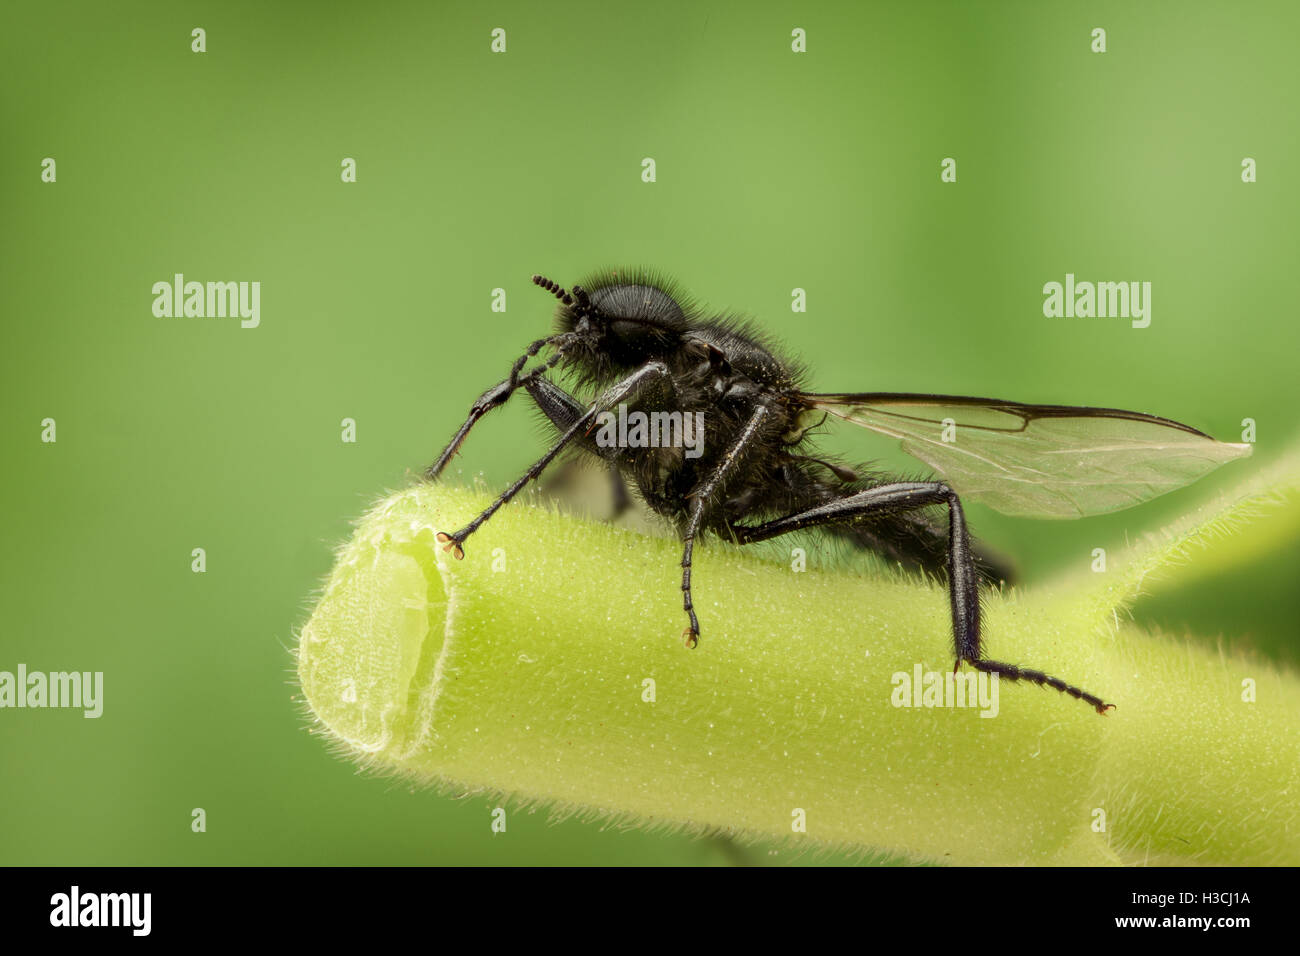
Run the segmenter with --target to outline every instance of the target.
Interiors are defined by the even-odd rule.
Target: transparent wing
[[[864,393],[860,394],[807,394],[802,397],[811,407],[900,440],[904,451],[937,470],[956,491],[1010,515],[1053,518],[1074,518],[1122,510],[1188,484],[1228,461],[1251,454],[1251,445],[1223,443],[1187,425],[1150,415],[1116,409],[1024,404],[1000,400],[924,394]]]

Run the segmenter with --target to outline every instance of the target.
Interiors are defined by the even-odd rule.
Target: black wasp
[[[1189,426],[1151,415],[1115,409],[1023,404],[992,399],[905,393],[810,393],[802,387],[803,369],[784,359],[755,327],[732,316],[706,317],[665,278],[644,272],[606,270],[568,291],[540,275],[531,280],[559,300],[555,333],[531,343],[503,381],[484,392],[425,477],[437,478],[478,420],[522,387],[561,435],[548,452],[467,526],[437,538],[460,559],[466,539],[571,444],[598,457],[636,489],[648,507],[676,523],[684,545],[682,586],[688,646],[694,647],[701,630],[692,604],[691,567],[694,541],[707,532],[743,545],[816,526],[908,567],[947,572],[956,661],[1007,679],[1045,684],[1090,704],[1101,714],[1114,705],[1044,672],[984,658],[981,651],[979,585],[1005,576],[971,544],[958,492],[1012,515],[1070,519],[1127,508],[1192,481],[1211,469],[1250,452],[1250,445],[1221,443]],[[944,481],[902,481],[815,455],[809,432],[829,415],[902,440],[904,450],[943,475]],[[698,413],[704,437],[693,457],[682,447],[630,447],[598,442],[592,433],[599,418],[620,405],[625,411]],[[545,377],[551,369],[594,398],[579,399]],[[926,514],[938,506],[947,508],[947,529]]]

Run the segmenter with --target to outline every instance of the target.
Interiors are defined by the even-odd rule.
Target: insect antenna
[[[587,313],[590,309],[590,301],[587,291],[580,286],[575,284],[572,289],[572,295],[575,300],[581,313]]]
[[[587,291],[578,285],[574,285],[571,292],[546,277],[534,274],[532,278],[533,283],[553,294],[565,307],[570,307],[573,313],[574,328],[579,334],[589,329],[594,311]]]
[[[570,293],[557,283],[543,276],[536,274],[532,276],[532,282],[547,291],[551,293],[561,302],[565,305],[574,305],[574,300]],[[582,295],[585,304],[585,291]]]

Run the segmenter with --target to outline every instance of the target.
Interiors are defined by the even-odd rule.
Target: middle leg
[[[758,436],[762,424],[769,414],[767,406],[758,405],[736,439],[721,460],[701,485],[691,493],[691,508],[683,537],[684,551],[681,565],[683,569],[682,586],[684,609],[688,616],[689,624],[682,634],[688,648],[697,647],[700,628],[693,606],[691,579],[694,541],[701,527],[705,510],[711,503],[715,493]]]

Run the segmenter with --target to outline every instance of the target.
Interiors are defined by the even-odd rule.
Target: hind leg
[[[754,543],[804,528],[848,523],[876,516],[897,514],[935,505],[946,505],[949,513],[948,557],[949,587],[954,645],[958,667],[964,661],[978,670],[1011,680],[1024,680],[1051,687],[1090,704],[1102,715],[1113,706],[1094,695],[1044,672],[984,658],[981,649],[980,616],[978,589],[979,579],[959,498],[951,488],[940,482],[896,482],[863,490],[821,505],[755,526],[731,526],[739,544]]]

